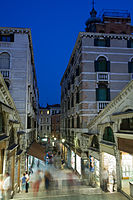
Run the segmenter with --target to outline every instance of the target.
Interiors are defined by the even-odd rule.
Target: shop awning
[[[44,161],[44,157],[46,153],[45,154],[46,150],[45,152],[45,147],[34,141],[30,146],[27,152],[27,154],[37,158]]]

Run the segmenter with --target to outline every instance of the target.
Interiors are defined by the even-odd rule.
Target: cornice
[[[112,34],[102,33],[98,33],[84,32],[80,32],[79,34],[81,38],[88,38],[86,37],[93,38],[99,38],[97,37],[101,38],[100,37],[113,39],[117,39],[126,40],[133,39],[133,35],[131,34]]]
[[[108,116],[106,115],[111,115],[115,110],[121,103],[123,101],[127,99],[127,96],[133,92],[133,79],[132,81],[128,83],[124,89],[118,94],[119,95],[115,97],[102,111],[88,124],[88,128],[91,128],[97,121],[101,121],[103,117]]]

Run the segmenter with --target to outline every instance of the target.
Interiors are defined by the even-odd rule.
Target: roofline
[[[23,33],[28,34],[29,38],[29,43],[30,45],[29,46],[31,51],[31,55],[32,59],[33,69],[35,73],[35,79],[37,84],[37,81],[35,67],[34,59],[33,46],[31,33],[31,29],[29,28],[23,28],[19,27],[21,28],[13,27],[0,27],[0,32],[4,34],[5,33]]]
[[[133,39],[133,35],[131,34],[115,34],[105,33],[101,33],[85,32],[79,32],[76,42],[74,47],[70,58],[66,69],[61,80],[60,84],[61,86],[64,79],[66,73],[69,67],[73,56],[76,48],[78,44],[78,42],[79,42],[81,38],[86,37],[92,38],[101,37],[101,36],[103,37],[107,37],[113,39],[124,39],[126,40]]]

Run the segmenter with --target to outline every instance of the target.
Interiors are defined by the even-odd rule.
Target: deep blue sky
[[[47,103],[51,104],[60,103],[60,90],[61,92],[60,83],[61,79],[66,68],[71,54],[79,32],[84,31],[85,25],[85,21],[88,19],[89,13],[92,7],[92,0],[8,0],[4,1],[1,1],[0,22],[0,27],[24,27],[31,28],[32,34],[33,46],[38,85],[40,97],[40,102],[41,106],[45,106]],[[95,8],[99,14],[102,9],[116,9],[129,10],[132,16],[132,25],[133,23],[133,0],[95,0]]]

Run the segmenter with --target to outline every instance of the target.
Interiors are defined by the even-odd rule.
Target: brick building
[[[132,34],[133,30],[131,24],[131,19],[130,14],[126,11],[113,11],[103,12],[102,19],[96,16],[96,12],[93,6],[89,19],[86,24],[86,32],[80,32],[75,45],[67,67],[61,81],[61,137],[66,140],[63,147],[64,157],[69,166],[76,170],[81,176],[81,163],[83,163],[87,156],[88,150],[88,146],[92,143],[91,138],[88,132],[88,124],[100,111],[104,109],[109,102],[113,100],[133,77],[133,38]],[[87,135],[87,138],[82,136]]]

